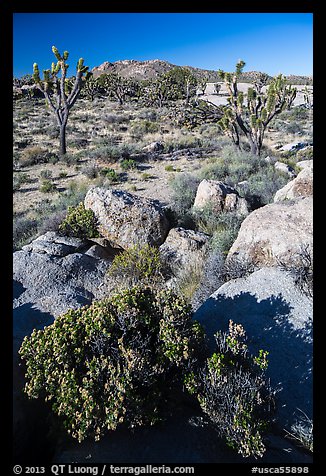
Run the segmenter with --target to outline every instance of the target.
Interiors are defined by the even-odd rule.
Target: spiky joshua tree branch
[[[52,62],[51,69],[43,70],[43,78],[41,81],[38,65],[34,62],[33,69],[33,79],[38,88],[42,91],[49,106],[55,115],[60,131],[60,155],[66,154],[66,127],[70,111],[77,99],[83,84],[82,78],[85,73],[88,77],[88,66],[84,66],[84,59],[80,58],[77,64],[76,77],[72,80],[67,78],[67,71],[69,66],[66,62],[69,55],[69,51],[64,51],[62,57],[56,47],[52,45],[52,51],[56,58],[57,62]],[[61,71],[60,78],[58,76]]]

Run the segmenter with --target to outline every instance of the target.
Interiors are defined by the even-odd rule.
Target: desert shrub
[[[311,246],[308,244],[303,244],[298,252],[293,254],[291,257],[291,262],[289,263],[284,262],[281,260],[278,261],[278,265],[283,269],[288,272],[293,276],[295,283],[303,293],[310,297],[313,297],[313,252]]]
[[[49,231],[54,231],[59,232],[59,228],[62,222],[66,216],[66,210],[56,210],[52,211],[50,206],[48,212],[38,217],[38,222],[37,231],[39,235],[43,234]]]
[[[163,278],[162,276],[163,266],[159,250],[147,244],[143,246],[135,245],[115,256],[108,272],[108,276],[111,278],[115,278],[115,285],[122,287],[129,287],[140,283],[147,286],[152,286],[162,282]]]
[[[26,137],[22,137],[14,142],[14,145],[16,145],[18,149],[23,149],[30,145],[32,142],[32,138]]]
[[[210,252],[206,252],[205,258],[203,260],[201,268],[200,278],[194,291],[191,297],[191,303],[194,310],[197,310],[201,304],[202,304],[208,299],[210,295],[218,289],[224,282],[223,277],[223,273],[225,257],[221,251],[217,250],[211,250]]]
[[[71,153],[67,152],[62,158],[63,162],[68,166],[72,166],[77,164],[79,161],[81,157],[82,156],[78,154],[80,153]],[[83,153],[82,151],[81,153]]]
[[[40,171],[40,177],[41,177],[45,179],[50,179],[52,176],[52,171],[47,169],[44,169]]]
[[[190,148],[195,148],[199,147],[203,144],[202,143],[201,139],[193,135],[180,135],[180,136],[168,139],[165,140],[164,145],[164,152],[166,153],[170,153],[178,150]]]
[[[121,179],[119,172],[118,174],[114,169],[107,167],[105,167],[100,170],[100,175],[104,177],[110,181],[112,183],[116,183],[120,181]]]
[[[81,173],[83,174],[90,179],[93,179],[98,177],[99,171],[99,167],[95,164],[97,163],[91,163],[86,165],[81,168]]]
[[[195,199],[198,186],[200,182],[200,179],[191,174],[187,173],[182,173],[177,175],[173,178],[169,184],[172,190],[172,207],[178,215],[182,216],[186,214],[191,208],[193,204]]]
[[[81,238],[89,238],[98,237],[99,235],[97,227],[97,221],[93,211],[90,209],[86,209],[83,202],[80,202],[78,206],[72,207],[73,206],[68,207],[68,211],[65,218],[62,222],[59,227],[59,232],[63,235],[76,237]]]
[[[102,301],[94,301],[90,306],[68,311],[42,330],[34,330],[31,335],[24,338],[19,352],[27,368],[25,391],[30,398],[43,398],[51,403],[53,411],[62,418],[67,431],[80,442],[87,436],[94,436],[96,441],[108,430],[114,430],[122,424],[131,428],[154,423],[160,419],[171,391],[182,388],[182,376],[185,370],[200,354],[203,336],[201,326],[193,320],[190,308],[181,297],[168,290],[154,291],[148,288],[133,287]]]
[[[139,145],[131,143],[130,144],[126,143],[127,144],[115,145],[108,145],[99,147],[89,153],[90,158],[99,159],[110,162],[115,162],[121,159],[129,159],[132,154],[139,152]]]
[[[239,258],[236,254],[226,258],[221,271],[222,273],[222,278],[224,282],[226,282],[232,279],[236,279],[245,277],[256,271],[257,268],[255,266],[249,259]]]
[[[243,456],[261,457],[265,451],[262,435],[271,419],[274,393],[271,388],[269,381],[265,378],[265,370],[268,364],[267,359],[268,351],[260,350],[257,356],[249,355],[246,334],[242,326],[234,323],[230,319],[228,332],[217,332],[215,336],[217,349],[207,360],[205,365],[198,373],[190,372],[185,378],[185,384],[190,393],[196,396],[202,409],[208,416],[217,433],[226,440],[227,444]]]
[[[80,137],[75,137],[70,140],[70,146],[79,149],[83,149],[88,145],[88,141],[86,138]]]
[[[241,224],[245,216],[235,211],[220,212],[215,210],[209,203],[204,207],[199,209],[194,207],[191,212],[195,225],[198,230],[212,236],[210,244],[211,249],[218,250],[224,254],[226,254],[236,238]]]
[[[29,147],[26,147],[22,152],[20,156],[19,161],[22,167],[39,164],[40,163],[47,163],[49,160],[51,154],[45,149],[41,147],[37,146],[33,146]]]
[[[38,230],[36,225],[38,225],[37,220],[25,217],[18,217],[13,220],[13,247],[14,251],[19,249],[30,241],[36,234]]]
[[[306,120],[310,119],[310,111],[305,106],[299,105],[298,105],[285,110],[280,113],[278,117],[280,119],[291,121],[297,120],[298,121]]]
[[[136,169],[137,167],[137,162],[133,159],[123,159],[120,163],[120,165],[123,170],[127,170]]]
[[[274,196],[276,192],[287,184],[289,180],[288,175],[274,169],[274,168],[270,166],[250,176],[247,180],[246,190],[244,194],[252,210],[273,202]]]
[[[313,158],[313,146],[310,146],[298,151],[297,152],[296,157],[297,161],[308,160],[312,160]]]
[[[203,279],[205,258],[204,257],[204,252],[200,253],[197,253],[185,262],[179,265],[173,267],[172,271],[173,277],[173,288],[185,298],[187,302],[192,303],[194,296],[198,289]]]
[[[17,191],[20,187],[21,185],[25,183],[29,183],[31,180],[30,175],[26,173],[21,173],[13,175],[13,191]]]
[[[203,166],[199,173],[201,179],[219,180],[232,186],[236,186],[237,183],[247,179],[252,175],[261,170],[265,170],[268,165],[262,158],[244,150],[240,150],[233,146],[229,145],[224,147],[218,157],[212,157],[205,166]]]
[[[121,124],[129,121],[130,119],[130,117],[122,114],[116,114],[113,113],[109,114],[105,114],[101,116],[101,118],[105,123],[110,124]]]
[[[313,420],[308,417],[302,410],[298,409],[300,411],[300,415],[298,419],[295,423],[291,425],[290,431],[286,430],[287,436],[298,443],[304,448],[313,453]]]
[[[134,120],[130,128],[130,133],[132,137],[137,138],[141,138],[146,134],[159,132],[159,125],[155,122],[153,122],[147,119],[142,119],[144,120]]]
[[[57,190],[57,188],[54,182],[53,182],[49,179],[43,179],[39,187],[39,191],[43,193],[51,193]]]

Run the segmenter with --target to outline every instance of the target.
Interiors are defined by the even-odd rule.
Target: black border
[[[12,287],[11,283],[12,273],[12,197],[11,180],[12,170],[11,166],[12,144],[12,89],[13,53],[12,40],[13,36],[12,19],[13,13],[108,13],[112,12],[131,13],[312,13],[314,17],[314,114],[314,146],[315,152],[314,196],[318,198],[318,193],[321,186],[322,175],[319,171],[320,159],[324,161],[324,154],[320,154],[322,134],[320,130],[323,119],[318,120],[323,108],[319,101],[322,97],[320,68],[321,58],[318,50],[322,45],[322,30],[321,3],[313,0],[272,1],[268,0],[257,2],[242,1],[222,2],[218,5],[214,2],[209,5],[200,5],[200,9],[182,5],[167,1],[150,5],[140,2],[129,4],[123,2],[123,8],[118,3],[69,1],[43,2],[14,0],[0,3],[0,46],[2,50],[2,62],[5,66],[5,74],[1,74],[2,105],[6,107],[6,116],[2,122],[2,149],[2,165],[5,178],[2,182],[0,189],[2,194],[2,217],[1,235],[3,242],[2,274],[8,278],[2,281],[2,290],[5,306],[2,316],[2,325],[6,329],[2,336],[3,366],[9,375],[2,378],[6,385],[2,385],[1,397],[5,396],[5,403],[2,409],[8,419],[8,428],[2,425],[2,432],[9,447],[2,452],[6,457],[7,474],[13,474],[13,465],[17,463],[11,459],[12,432],[11,421],[12,395],[12,370],[7,361],[11,362],[12,350],[12,320]],[[314,200],[314,224],[315,260],[314,337],[314,416],[315,440],[314,463],[309,465],[309,474],[313,473],[315,468],[318,475],[318,466],[322,461],[322,448],[321,437],[323,430],[320,420],[320,397],[323,391],[320,386],[322,382],[320,361],[323,355],[320,348],[323,336],[319,318],[320,280],[322,273],[322,263],[319,257],[322,219],[317,208],[319,200]],[[251,474],[252,464],[195,464],[195,475],[202,470],[212,469],[219,470],[236,468],[238,474]],[[257,462],[257,466],[267,468],[276,466]],[[278,466],[299,466],[288,464],[281,464]],[[45,474],[52,474],[49,467]],[[321,48],[321,55],[325,54]]]

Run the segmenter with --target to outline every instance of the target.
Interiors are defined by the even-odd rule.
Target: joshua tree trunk
[[[66,123],[64,123],[60,125],[60,155],[65,155],[67,151],[66,148]]]

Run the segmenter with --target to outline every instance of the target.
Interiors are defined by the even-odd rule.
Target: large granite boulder
[[[29,400],[23,392],[24,382],[24,369],[20,362],[18,352],[24,337],[31,334],[34,329],[41,329],[54,322],[55,317],[71,308],[77,308],[90,303],[93,299],[102,297],[105,292],[105,287],[104,283],[106,272],[113,258],[108,249],[96,244],[76,238],[63,237],[54,232],[47,232],[19,251],[13,253],[13,366],[13,414],[14,454],[18,461],[29,463],[37,460],[35,454],[36,448],[47,458],[51,457],[51,446],[48,433],[48,418],[49,408],[42,402]]]
[[[237,237],[229,251],[227,259],[236,256],[237,258],[261,267],[267,265],[271,266],[278,265],[281,261],[285,263],[291,263],[294,256],[298,256],[304,247],[309,246],[312,250],[313,240],[313,197],[306,197],[269,204],[254,211],[247,216],[242,223]]]
[[[277,393],[277,422],[281,428],[288,428],[300,418],[299,409],[312,419],[312,299],[302,293],[295,283],[292,275],[278,268],[263,268],[246,277],[229,281],[220,287],[194,314],[194,319],[198,320],[204,327],[207,333],[211,350],[215,350],[215,342],[214,335],[218,330],[227,331],[229,320],[242,325],[247,333],[249,350],[257,356],[259,349],[267,350],[269,365],[266,373],[270,377],[272,386],[281,390]]]
[[[194,208],[201,209],[207,206],[212,207],[213,211],[218,213],[225,211],[236,211],[242,214],[248,214],[248,209],[246,199],[240,197],[236,189],[220,181],[203,179],[200,183],[198,187],[194,203]]]
[[[18,298],[14,299],[14,308],[30,303],[42,312],[48,312],[55,317],[70,308],[90,303],[92,299],[100,296],[100,291],[106,271],[110,263],[110,258],[103,259],[93,256],[89,251],[95,244],[75,238],[61,237],[54,232],[48,232],[13,254],[13,279],[26,289]]]
[[[279,202],[283,200],[289,200],[294,199],[300,197],[307,197],[313,195],[313,160],[307,160],[299,163],[302,169],[297,176],[297,177],[285,185],[284,187],[277,191],[274,197],[274,202]]]
[[[163,208],[158,205],[155,201],[140,197],[124,191],[96,187],[89,190],[85,198],[84,203],[86,209],[92,209],[98,221],[100,234],[109,241],[112,245],[126,249],[135,245],[143,245],[148,244],[152,246],[158,246],[162,244],[169,230],[169,224]]]
[[[173,268],[184,265],[190,260],[194,259],[207,243],[209,239],[208,235],[202,232],[185,229],[181,227],[177,227],[170,230],[164,243],[159,248],[161,255],[165,262],[169,264]]]

